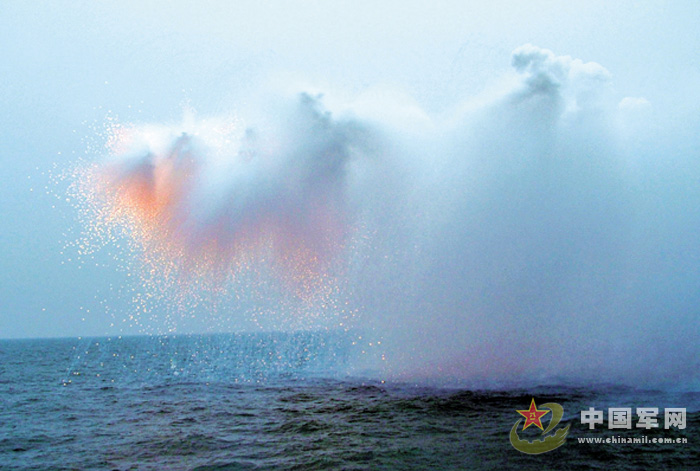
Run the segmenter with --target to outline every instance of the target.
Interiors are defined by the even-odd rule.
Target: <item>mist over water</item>
[[[606,68],[526,44],[512,52],[513,75],[485,96],[433,115],[399,93],[371,90],[344,102],[332,94],[301,93],[285,99],[271,99],[252,114],[243,109],[210,120],[189,115],[179,124],[120,124],[111,129],[108,156],[81,173],[76,188],[89,235],[104,244],[125,236],[138,264],[145,293],[136,302],[147,309],[172,303],[180,313],[203,298],[216,300],[230,316],[256,317],[257,324],[265,330],[321,329],[363,331],[368,353],[362,364],[382,377],[481,384],[525,384],[541,382],[615,382],[697,389],[700,283],[696,231],[700,228],[697,137],[676,123],[664,123],[644,97],[624,97],[624,84],[614,84]]]

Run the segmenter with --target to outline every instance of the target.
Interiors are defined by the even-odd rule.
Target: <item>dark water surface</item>
[[[137,470],[338,469],[356,470],[483,469],[698,469],[700,453],[699,393],[640,391],[624,387],[603,386],[589,387],[554,386],[500,391],[481,391],[391,383],[350,377],[336,369],[346,363],[342,340],[319,334],[253,334],[208,337],[35,340],[0,341],[0,470],[78,469]],[[565,445],[542,455],[526,455],[512,448],[508,432],[520,416],[515,409],[527,409],[533,396],[538,404],[554,401],[564,407],[563,425],[572,425]],[[607,407],[659,407],[660,429],[607,430]],[[580,437],[640,437],[687,438],[688,444],[594,444],[577,442]],[[663,408],[687,407],[686,430],[663,430]],[[593,430],[580,423],[580,410],[590,407],[605,411],[605,423]]]

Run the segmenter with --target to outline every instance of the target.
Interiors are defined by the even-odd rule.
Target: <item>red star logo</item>
[[[548,413],[550,410],[537,410],[534,398],[532,398],[531,404],[529,410],[517,410],[517,412],[524,416],[526,420],[523,426],[523,430],[524,430],[531,425],[535,425],[542,430],[544,430],[541,421],[541,417]]]

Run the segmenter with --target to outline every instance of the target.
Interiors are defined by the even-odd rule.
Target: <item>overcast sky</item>
[[[63,249],[77,223],[72,206],[56,199],[56,186],[49,179],[82,157],[96,157],[90,146],[109,115],[123,122],[166,122],[181,119],[183,107],[190,106],[203,115],[214,115],[249,106],[270,90],[313,91],[346,101],[372,88],[390,89],[410,98],[428,114],[448,114],[459,105],[498,87],[514,75],[510,54],[518,47],[528,43],[586,62],[596,62],[609,71],[611,92],[619,100],[629,96],[649,103],[655,120],[667,136],[653,144],[662,150],[675,135],[679,152],[698,155],[690,136],[696,134],[700,115],[700,10],[696,1],[490,1],[386,2],[258,1],[151,2],[147,1],[101,2],[97,1],[0,2],[0,319],[0,338],[113,334],[114,311],[123,308],[114,293],[125,279],[105,255],[102,265],[77,264]]]

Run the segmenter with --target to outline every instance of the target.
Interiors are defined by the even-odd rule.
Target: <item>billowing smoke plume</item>
[[[433,133],[413,145],[424,156],[416,171],[426,176],[420,188],[410,189],[417,217],[409,223],[416,239],[405,245],[386,275],[394,284],[369,292],[380,308],[376,310],[395,353],[394,362],[403,364],[409,378],[416,375],[509,381],[550,381],[558,377],[588,381],[622,381],[650,384],[697,381],[698,339],[696,276],[683,259],[699,255],[687,237],[698,227],[699,219],[665,213],[664,206],[698,204],[698,192],[670,195],[682,171],[698,172],[689,155],[670,159],[630,142],[628,131],[640,122],[633,110],[650,106],[645,99],[624,98],[618,106],[611,90],[610,75],[602,66],[556,55],[528,44],[514,51],[512,63],[518,75],[510,88],[483,106],[470,108],[453,122],[435,124]],[[659,226],[672,240],[654,240]],[[668,275],[680,284],[666,291]],[[663,168],[663,181],[657,179],[658,169]],[[652,154],[656,169],[647,165]],[[378,300],[395,299],[391,306]],[[681,163],[683,170],[670,169]]]
[[[174,273],[178,279],[201,283],[203,277],[220,285],[240,273],[242,266],[264,259],[282,283],[289,283],[303,295],[316,288],[315,281],[327,273],[346,244],[349,227],[346,193],[348,164],[362,148],[369,134],[353,121],[337,121],[321,108],[317,98],[302,93],[294,106],[278,110],[281,115],[254,128],[232,117],[199,121],[191,116],[181,125],[115,126],[109,141],[110,157],[106,163],[92,169],[81,191],[93,200],[91,219],[99,227],[114,225],[127,234],[155,276],[171,282]]]
[[[178,130],[171,126],[117,127],[109,161],[97,167],[95,190],[104,224],[120,222],[157,269],[229,279],[246,267],[272,263],[279,280],[300,292],[311,293],[332,277],[340,297],[358,313],[354,327],[364,327],[380,362],[380,374],[405,378],[449,378],[467,382],[585,380],[656,383],[698,381],[697,271],[690,262],[700,254],[690,235],[700,227],[698,219],[683,213],[683,206],[700,203],[698,191],[673,191],[674,183],[688,183],[700,173],[685,154],[666,166],[638,147],[653,106],[643,98],[616,96],[607,69],[526,44],[512,53],[514,76],[510,86],[488,99],[458,107],[450,116],[431,116],[410,103],[369,92],[349,104],[326,111],[321,98],[302,94],[290,107],[272,108],[270,118],[252,123],[242,118],[192,122]]]

